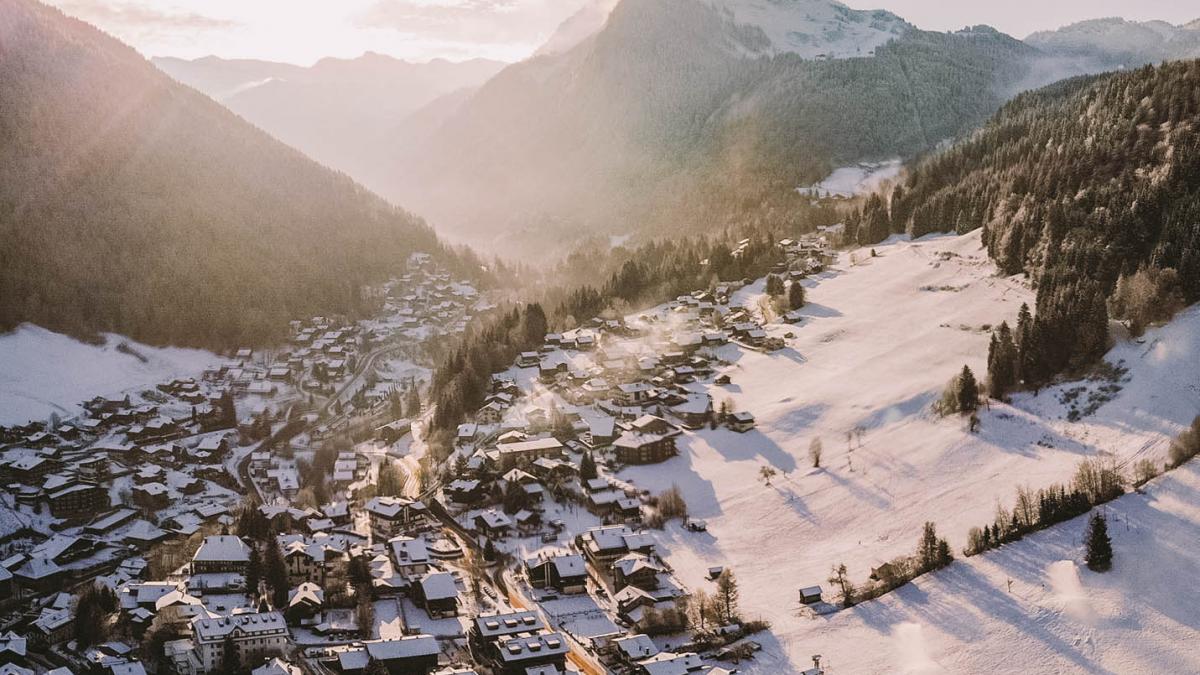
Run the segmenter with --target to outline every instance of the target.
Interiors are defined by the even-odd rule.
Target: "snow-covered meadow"
[[[1121,341],[1106,358],[1127,369],[1115,394],[1097,398],[1098,410],[1076,422],[1068,421],[1064,393],[1082,386],[1082,400],[1111,382],[1067,383],[980,412],[981,429],[973,435],[962,418],[939,418],[929,409],[946,384],[966,364],[983,378],[990,326],[1014,319],[1022,302],[1033,303],[1033,292],[1022,278],[998,278],[976,233],[890,243],[857,252],[836,269],[806,282],[810,302],[801,325],[771,325],[771,334],[795,333],[785,349],[768,355],[731,345],[721,348],[731,385],[693,384],[756,415],[758,428],[746,434],[706,429],[680,438],[680,455],[664,464],[625,469],[620,476],[652,491],[678,484],[693,516],[708,521],[708,533],[694,534],[673,525],[660,539],[668,561],[687,585],[704,589],[709,566],[729,565],[740,579],[744,614],[774,624],[758,673],[800,670],[813,653],[837,654],[858,664],[845,672],[936,672],[949,636],[968,644],[974,640],[953,607],[968,606],[992,593],[986,573],[968,571],[993,564],[988,556],[940,575],[956,582],[925,581],[857,611],[819,619],[799,606],[798,588],[827,582],[832,565],[846,563],[853,581],[864,582],[872,566],[914,549],[924,521],[933,521],[958,551],[970,527],[991,521],[998,501],[1010,506],[1017,486],[1039,487],[1069,479],[1082,458],[1109,455],[1124,464],[1135,458],[1164,459],[1169,440],[1200,411],[1200,309],[1193,308],[1138,342]],[[738,292],[732,303],[756,307],[762,281]],[[1066,669],[1090,647],[1083,643],[1055,651]],[[813,468],[807,454],[812,439],[822,439],[822,468]],[[972,661],[966,644],[954,648],[955,662],[1000,665],[999,661]],[[908,614],[882,609],[900,601],[926,604]],[[1002,605],[996,608],[997,624],[1020,619]],[[768,487],[759,475],[763,466],[779,472]],[[1036,616],[1030,625],[1011,629],[1037,635]],[[957,584],[934,592],[920,590],[935,583]],[[1127,644],[1124,649],[1153,652],[1147,644]],[[1068,555],[1059,551],[1039,569]],[[951,672],[982,672],[955,665]],[[791,665],[780,671],[784,652]]]
[[[872,163],[864,163],[838,168],[822,181],[809,187],[798,189],[803,193],[821,197],[832,196],[851,197],[879,191],[886,182],[896,179],[902,173],[903,165],[901,159],[893,159],[884,162]]]
[[[1141,493],[1131,493],[1105,506],[1115,553],[1114,570],[1095,574],[1082,565],[1086,515],[987,554],[959,561],[875,601],[828,616],[800,619],[775,627],[755,662],[741,664],[742,672],[758,674],[796,672],[816,653],[823,655],[831,673],[974,673],[999,672],[1120,674],[1129,673],[1200,673],[1200,651],[1195,648],[1200,609],[1188,584],[1200,570],[1200,551],[1194,544],[1200,536],[1200,466],[1194,462],[1150,482]]]
[[[148,347],[114,334],[104,334],[104,345],[93,345],[29,324],[23,324],[12,331],[0,335],[0,424],[13,424],[46,419],[55,413],[65,418],[80,413],[80,402],[98,395],[112,395],[131,390],[140,390],[177,377],[193,377],[220,360],[217,355],[202,350]]]

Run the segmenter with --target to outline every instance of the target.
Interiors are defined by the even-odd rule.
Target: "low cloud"
[[[201,31],[223,30],[241,26],[236,21],[190,12],[174,12],[132,2],[109,2],[102,0],[70,0],[56,4],[65,12],[108,30],[119,32],[135,32],[139,33],[182,30]]]
[[[356,17],[356,24],[366,28],[383,28],[434,39],[497,44],[502,43],[541,43],[567,17],[584,5],[583,0],[379,0]]]

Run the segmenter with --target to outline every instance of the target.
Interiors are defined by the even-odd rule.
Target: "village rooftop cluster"
[[[421,344],[460,331],[486,304],[468,284],[453,281],[426,256],[415,255],[405,274],[377,291],[378,312],[363,322],[321,316],[293,323],[291,343],[276,351],[245,348],[194,379],[178,379],[149,390],[90,400],[83,416],[4,429],[0,438],[9,522],[0,568],[0,597],[13,612],[3,618],[5,673],[81,672],[202,674],[247,670],[262,675],[308,672],[539,675],[598,673],[723,675],[759,649],[751,635],[766,626],[738,613],[733,570],[709,569],[711,607],[688,610],[695,597],[658,553],[655,532],[668,519],[683,518],[687,529],[702,537],[706,523],[689,517],[679,494],[656,494],[620,477],[623,467],[655,465],[676,456],[679,437],[717,426],[752,434],[756,419],[704,390],[730,385],[729,350],[776,351],[787,336],[769,336],[764,323],[799,323],[801,315],[786,308],[731,304],[743,281],[700,290],[633,317],[595,319],[564,333],[546,335],[541,349],[521,354],[509,370],[494,375],[486,403],[459,427],[450,458],[436,466],[424,465]],[[835,257],[821,235],[778,242],[786,260],[773,271],[787,285],[823,270]],[[80,627],[95,603],[116,606],[103,631]],[[805,601],[820,603],[821,589],[811,588]]]

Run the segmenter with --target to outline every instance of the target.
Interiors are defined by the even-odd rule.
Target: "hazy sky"
[[[888,9],[921,28],[929,30],[956,30],[968,25],[987,24],[1020,39],[1037,30],[1053,29],[1085,19],[1112,17],[1116,16],[1139,21],[1159,19],[1178,24],[1189,22],[1200,17],[1200,3],[1196,0],[842,0],[845,4],[858,9]]]
[[[525,57],[546,40],[558,24],[589,0],[48,0],[65,11],[97,25],[150,56],[167,55],[191,58],[211,54],[227,57],[259,58],[308,64],[323,56],[353,57],[369,50],[415,60],[443,57],[458,60],[479,56],[512,61]],[[844,0],[854,8],[887,8],[922,28],[933,30],[957,29],[969,24],[987,23],[1020,38],[1035,30],[1055,28],[1080,19],[1113,16],[1142,20],[1156,18],[1179,23],[1200,17],[1198,0],[863,0]]]
[[[512,61],[527,57],[548,38],[562,21],[579,9],[587,0],[46,0],[67,13],[91,22],[150,56],[170,55],[191,58],[211,54],[224,57],[257,58],[308,64],[324,56],[354,57],[368,50],[417,61],[440,57],[460,60],[477,56]]]

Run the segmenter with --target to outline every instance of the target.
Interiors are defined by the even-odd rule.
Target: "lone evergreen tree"
[[[529,498],[523,486],[518,481],[514,480],[509,482],[506,487],[503,499],[503,507],[505,512],[509,514],[514,514],[523,509],[527,506]]]
[[[597,468],[593,457],[590,452],[583,454],[580,465],[580,478],[585,481],[594,479],[598,477]]]
[[[804,287],[797,281],[793,281],[790,285],[788,291],[788,302],[790,309],[795,310],[799,309],[804,306],[806,301]]]
[[[774,274],[769,274],[766,279],[766,293],[772,297],[783,295],[784,291],[782,278]]]
[[[375,633],[375,613],[370,584],[364,584],[356,588],[356,600],[355,617],[360,632],[365,639],[371,639]]]
[[[271,590],[271,600],[274,608],[282,608],[287,605],[288,593],[290,589],[286,567],[278,545],[273,542],[267,543],[264,559],[264,566],[265,570],[264,579],[267,585]]]
[[[1003,322],[993,334],[989,348],[988,361],[988,376],[989,388],[991,396],[1002,400],[1015,385],[1017,380],[1016,376],[1018,355],[1012,332],[1007,323]]]
[[[372,580],[370,566],[367,557],[361,554],[350,559],[347,566],[347,574],[351,584],[357,588],[365,585],[369,586]]]
[[[221,423],[223,428],[237,428],[237,415],[236,406],[232,392],[227,390],[220,396]]]
[[[101,584],[92,584],[84,587],[76,600],[74,624],[74,636],[80,646],[90,646],[107,640],[109,626],[108,617],[120,609],[118,598],[111,589]]]
[[[415,385],[406,392],[404,407],[405,413],[410,419],[414,419],[420,415],[421,409],[421,404],[420,395]]]
[[[1111,569],[1112,565],[1113,555],[1111,540],[1107,532],[1106,518],[1098,512],[1092,516],[1088,526],[1085,562],[1088,568],[1097,572],[1105,572]]]
[[[959,412],[974,412],[978,407],[978,400],[979,394],[977,382],[973,373],[968,366],[964,365],[962,372],[959,377],[957,395]]]
[[[242,671],[242,666],[240,656],[237,645],[231,637],[226,637],[222,646],[221,672],[233,675]]]
[[[262,562],[260,553],[256,544],[251,546],[250,555],[245,576],[247,592],[254,598],[258,595],[259,586],[262,576]]]
[[[948,542],[938,537],[936,531],[936,525],[932,522],[925,522],[923,533],[917,551],[917,557],[922,571],[926,572],[942,568],[952,562],[953,558]]]
[[[934,523],[930,522],[926,522],[923,529],[923,533],[919,545],[917,553],[921,568],[924,572],[935,568],[937,559],[937,550],[938,544],[936,530]]]

